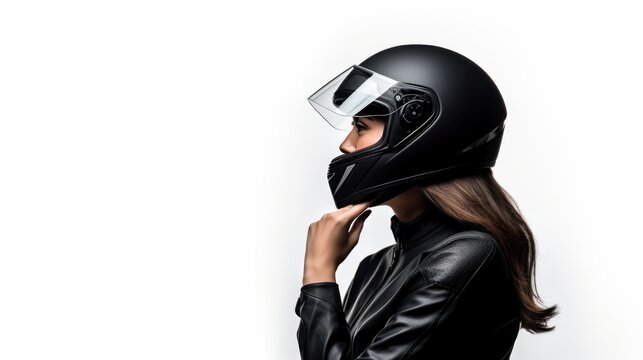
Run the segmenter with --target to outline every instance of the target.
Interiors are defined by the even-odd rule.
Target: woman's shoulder
[[[474,249],[497,248],[497,241],[489,232],[481,230],[471,229],[466,229],[453,234],[443,239],[425,251],[429,253],[436,253],[442,251],[447,251],[448,249],[459,248],[465,249],[467,248]]]
[[[426,282],[439,284],[455,290],[461,290],[479,271],[490,263],[499,250],[496,240],[488,232],[476,230],[468,230],[452,235],[430,249],[426,250],[418,266]]]

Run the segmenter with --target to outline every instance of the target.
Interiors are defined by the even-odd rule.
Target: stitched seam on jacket
[[[443,241],[450,240],[441,244],[438,248],[431,250],[431,253],[436,252],[441,249],[457,240],[465,238],[478,239],[485,239],[483,238],[493,239],[490,234],[483,232],[474,230],[471,230],[455,234],[452,238],[447,238]],[[475,236],[475,234],[483,234],[483,236]]]
[[[328,304],[332,305],[332,307],[336,308],[336,304],[320,297],[313,295],[304,291],[302,291],[305,295],[318,299]]]

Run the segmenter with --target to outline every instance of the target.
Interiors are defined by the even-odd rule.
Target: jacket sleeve
[[[300,295],[297,301],[295,311],[300,318],[300,322],[297,332],[297,338],[302,359],[348,359],[350,344],[350,333],[343,310],[338,284],[334,282],[319,282],[305,285],[301,287]],[[355,285],[355,279],[369,262],[373,255],[368,255],[359,263],[354,276],[347,289],[344,301],[348,300],[361,287]]]
[[[326,359],[349,359],[350,335],[349,328],[342,308],[338,284],[334,282],[320,282],[305,285],[301,287],[301,292],[296,307],[296,313],[300,318],[300,323],[297,332],[297,337],[302,360]]]
[[[386,360],[411,359],[424,347],[431,346],[432,335],[439,330],[441,324],[448,322],[462,292],[471,279],[488,260],[493,249],[486,245],[469,244],[464,240],[442,252],[432,265],[420,269],[422,275],[413,288],[400,302],[395,311],[367,348],[360,353],[355,359],[365,360],[370,359]],[[338,286],[335,282],[321,282],[304,285],[301,289],[301,295],[297,302],[296,312],[301,319],[297,334],[302,360],[350,360],[350,332],[341,305]]]

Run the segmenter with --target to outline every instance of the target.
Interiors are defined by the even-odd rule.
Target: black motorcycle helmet
[[[480,169],[494,166],[500,148],[506,115],[506,108],[500,92],[490,77],[475,63],[462,55],[442,47],[413,44],[393,47],[379,52],[346,70],[308,98],[311,104],[329,124],[338,129],[349,130],[353,117],[381,117],[386,123],[381,139],[375,144],[335,158],[331,161],[327,175],[331,191],[337,208],[370,200],[374,206],[390,199],[413,186],[434,183],[465,175]]]

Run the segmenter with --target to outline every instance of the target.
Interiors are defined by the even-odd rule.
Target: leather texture
[[[390,225],[396,243],[368,256],[361,261],[342,301],[337,282],[319,282],[303,285],[294,310],[300,319],[297,335],[301,358],[305,360],[390,359],[509,359],[520,327],[520,306],[504,256],[495,239],[489,233],[469,228],[445,215],[432,205],[410,223],[401,223],[394,214]]]

